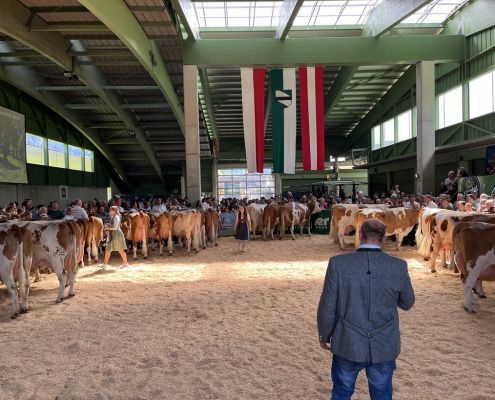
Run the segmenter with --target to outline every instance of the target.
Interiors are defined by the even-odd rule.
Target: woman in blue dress
[[[236,221],[234,229],[236,232],[235,239],[239,241],[238,250],[245,252],[246,250],[245,245],[246,247],[246,243],[250,238],[251,222],[250,217],[246,210],[245,206],[240,206],[237,215]]]

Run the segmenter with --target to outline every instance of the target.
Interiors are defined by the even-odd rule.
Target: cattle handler
[[[127,249],[125,238],[123,233],[121,229],[121,218],[118,206],[111,206],[108,213],[112,216],[109,225],[110,226],[105,227],[105,231],[107,234],[107,240],[105,252],[105,256],[104,263],[99,265],[102,268],[106,268],[112,251],[118,251],[122,258],[124,263],[120,268],[128,267],[127,258],[126,253],[123,251]]]

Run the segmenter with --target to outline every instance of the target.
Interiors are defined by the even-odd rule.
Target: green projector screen
[[[26,167],[26,146],[25,123],[25,116],[0,106],[0,183],[28,183]]]

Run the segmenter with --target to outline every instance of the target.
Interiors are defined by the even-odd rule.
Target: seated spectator
[[[151,212],[151,210],[150,203],[146,201],[145,201],[143,205],[143,207],[142,211],[145,212]]]
[[[42,206],[41,206],[38,213],[35,217],[35,219],[51,219],[49,215],[48,214],[48,210],[46,207]]]
[[[73,214],[72,216],[73,210],[71,207],[67,207],[65,211],[65,215],[64,220],[73,220],[74,218]]]
[[[472,203],[467,203],[464,201],[458,201],[456,205],[456,211],[465,212],[466,210],[466,204],[470,204]]]
[[[424,203],[425,207],[430,208],[438,208],[438,206],[432,199],[431,195],[425,195],[424,198]]]
[[[73,207],[71,215],[75,219],[81,218],[85,220],[88,220],[88,216],[87,212],[82,206],[83,204],[81,199],[77,199],[76,198],[74,207]],[[66,214],[67,216],[67,211]]]
[[[421,206],[420,205],[419,203],[415,201],[416,197],[416,196],[412,194],[410,195],[409,196],[409,201],[408,201],[404,203],[404,207],[410,209],[414,209],[419,210]],[[404,198],[404,202],[405,201],[408,199]]]
[[[64,211],[63,213],[60,209],[59,211],[59,205],[57,201],[52,201],[51,205],[51,209],[48,212],[48,216],[52,219],[63,219],[65,216]]]
[[[464,194],[462,193],[458,193],[457,195],[457,199],[455,203],[452,205],[454,206],[454,210],[457,210],[458,206],[457,208],[457,203],[460,201],[464,201]]]
[[[320,198],[319,201],[319,206],[320,210],[327,210],[328,208],[327,203],[326,205],[325,200],[324,198]]]
[[[33,218],[33,213],[30,211],[28,211],[24,213],[21,217],[22,220],[32,220]]]
[[[466,203],[465,206],[465,211],[469,213],[471,212],[475,212],[474,208],[473,210],[473,205],[470,203]]]
[[[199,200],[198,199],[195,209],[198,211],[202,211],[202,202]]]
[[[139,210],[138,203],[134,201],[134,203],[133,201],[129,210],[132,213],[137,213]]]
[[[494,200],[490,199],[489,199],[487,200],[486,201],[485,207],[483,211],[483,212],[487,213],[491,213],[491,214],[495,213]]]
[[[494,175],[494,170],[492,166],[488,166],[487,168],[486,166],[486,175]]]
[[[447,197],[443,197],[441,200],[441,204],[439,208],[442,209],[454,211],[453,205],[452,205]]]
[[[97,217],[102,219],[103,221],[104,222],[108,222],[110,219],[110,215],[106,212],[104,206],[100,207],[97,213]]]
[[[152,207],[152,213],[159,214],[160,214],[167,211],[167,207],[163,204],[162,203],[162,199],[157,197],[155,206]],[[143,206],[144,208],[144,205]]]

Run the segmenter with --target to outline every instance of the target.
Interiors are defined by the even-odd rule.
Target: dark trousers
[[[396,360],[378,363],[364,362],[353,362],[334,355],[333,356],[332,368],[331,373],[333,384],[332,395],[331,400],[350,400],[355,390],[355,383],[360,370],[365,369],[368,380],[369,391],[371,400],[392,400],[393,388],[392,383],[393,373],[396,368]]]
[[[311,233],[314,233],[316,228],[316,221],[317,217],[316,212],[315,214],[311,214],[310,221],[310,225]]]

